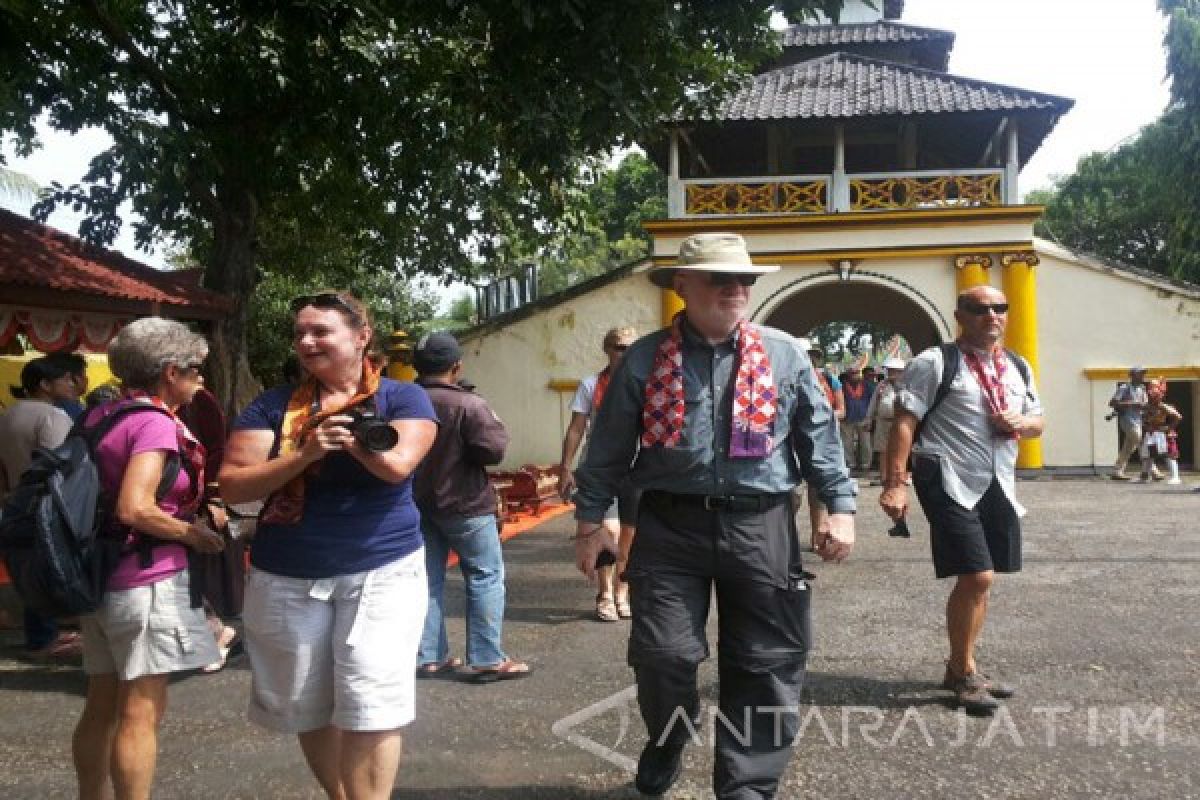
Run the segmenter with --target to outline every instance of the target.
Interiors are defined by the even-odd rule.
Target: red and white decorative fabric
[[[776,391],[770,363],[758,328],[743,320],[737,327],[738,364],[734,390],[729,454],[731,458],[764,458],[769,454],[773,443],[771,437],[778,408]],[[643,412],[643,432],[641,442],[643,447],[678,447],[685,422],[685,411],[682,354],[681,314],[673,320],[670,334],[659,346],[651,372],[647,380]]]
[[[39,309],[25,309],[10,307],[0,307],[0,347],[6,345],[19,333],[25,334],[32,346],[42,352],[79,349],[88,352],[104,352],[111,340],[130,319],[100,314],[79,313]]]
[[[959,348],[962,352],[966,363],[980,385],[986,403],[992,414],[1000,414],[1008,409],[1008,405],[1004,382],[1008,366],[1005,350],[1001,347],[997,347],[993,350],[991,359],[992,369],[989,369],[975,351],[964,347],[960,344]],[[1015,439],[1019,436],[1015,432],[1007,435],[1007,438]]]

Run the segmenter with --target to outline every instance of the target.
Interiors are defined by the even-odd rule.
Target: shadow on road
[[[502,788],[426,789],[414,789],[410,788],[394,790],[390,796],[391,800],[619,800],[642,797],[632,786],[601,790],[588,790],[575,787],[519,786]]]

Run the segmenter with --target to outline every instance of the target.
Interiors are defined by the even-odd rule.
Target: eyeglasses
[[[1001,303],[966,303],[962,304],[961,309],[966,312],[978,316],[982,316],[986,314],[990,311],[999,316],[1007,313],[1009,309],[1009,303],[1003,302]]]
[[[349,313],[356,321],[358,317],[358,311],[337,293],[333,292],[323,292],[309,295],[301,295],[292,300],[289,308],[294,315],[302,309],[309,306],[321,309],[336,309]]]
[[[629,348],[630,344],[619,343],[621,344],[614,344],[610,345],[610,349],[616,352],[625,352]]]
[[[185,371],[190,371],[200,373],[204,365],[204,362],[191,362],[187,364],[177,365],[180,370]]]
[[[707,273],[710,285],[720,287],[738,284],[744,287],[748,287],[754,285],[759,275],[753,274],[714,272]]]

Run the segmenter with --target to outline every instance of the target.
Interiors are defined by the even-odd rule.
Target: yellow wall
[[[10,387],[20,385],[20,373],[26,362],[45,354],[35,352],[30,352],[23,355],[8,355],[0,356],[0,405],[7,407],[14,402]],[[108,367],[107,356],[103,354],[84,354],[88,364],[87,371],[90,389],[115,379]]]

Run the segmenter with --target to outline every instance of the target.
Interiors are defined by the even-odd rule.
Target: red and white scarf
[[[188,490],[188,495],[179,504],[180,514],[190,517],[197,509],[201,500],[205,483],[205,464],[207,456],[205,448],[186,425],[160,397],[139,389],[126,389],[122,394],[122,403],[152,405],[166,412],[175,423],[179,453],[185,472],[194,479]]]
[[[731,458],[765,458],[772,449],[772,434],[777,408],[777,396],[770,363],[759,331],[752,324],[742,321],[737,328],[738,365],[734,390],[729,454]],[[675,447],[679,443],[685,422],[685,412],[681,324],[682,313],[673,320],[670,333],[658,347],[654,364],[646,383],[641,443],[643,447]]]
[[[1002,413],[1008,409],[1008,404],[1004,381],[1008,366],[1005,350],[1001,347],[993,348],[991,359],[994,370],[988,370],[975,350],[965,347],[960,342],[959,347],[965,361],[981,388],[986,404],[992,415]],[[1018,435],[1012,431],[1006,438],[1017,439]]]

